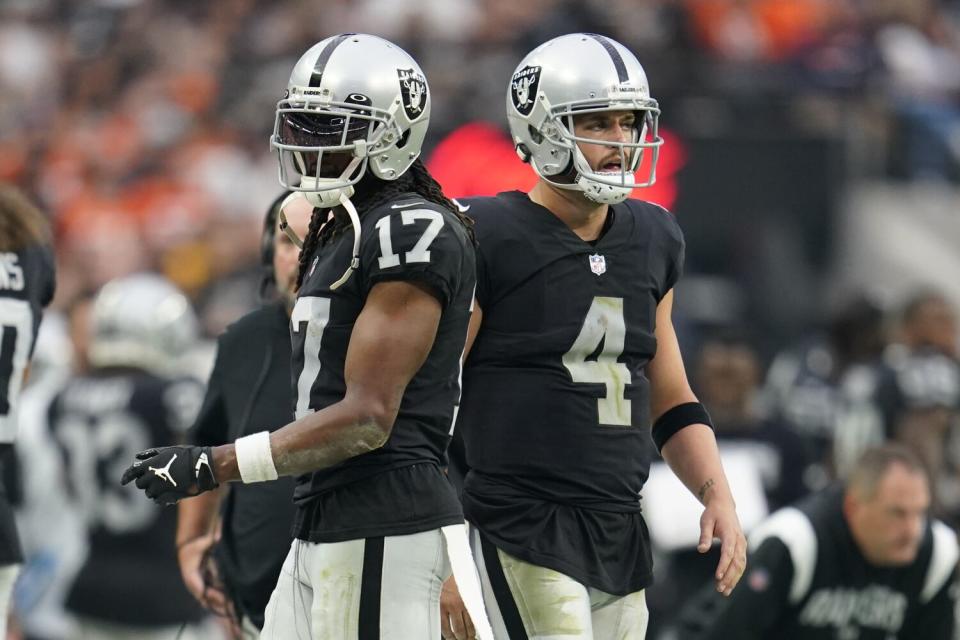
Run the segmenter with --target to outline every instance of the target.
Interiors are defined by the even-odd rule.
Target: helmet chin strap
[[[363,160],[364,154],[358,154],[350,162],[338,178],[324,178],[313,176],[302,176],[299,185],[300,189],[309,203],[318,208],[329,208],[341,204],[341,195],[345,194],[348,199],[354,194],[354,186],[349,183],[349,178]],[[337,185],[339,186],[323,188],[326,185]]]
[[[599,204],[617,204],[625,201],[633,190],[633,186],[620,187],[598,183],[591,180],[581,173],[577,180],[577,184],[584,195],[588,199]]]
[[[351,262],[349,266],[342,276],[336,281],[330,285],[330,290],[335,290],[347,282],[354,271],[359,267],[360,263],[359,255],[361,239],[361,226],[358,213],[346,193],[341,193],[339,203],[346,211],[350,219],[353,229],[354,237]]]
[[[621,175],[627,184],[623,186],[608,185],[595,181],[590,177],[591,171],[584,171],[584,167],[591,168],[579,148],[575,148],[572,163],[576,176],[575,183],[583,193],[586,198],[596,203],[609,205],[621,203],[627,199],[633,190],[635,179],[632,173],[621,171]]]
[[[626,200],[633,191],[633,185],[621,187],[599,183],[594,181],[588,177],[588,173],[582,170],[582,166],[588,166],[581,152],[576,149],[577,159],[571,158],[566,170],[557,176],[548,177],[538,172],[540,176],[558,188],[582,192],[587,199],[598,204],[617,204]],[[571,182],[560,182],[555,179],[559,177]],[[628,173],[628,180],[634,177]]]

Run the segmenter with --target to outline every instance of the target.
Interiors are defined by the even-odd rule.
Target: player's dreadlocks
[[[473,226],[473,220],[464,214],[456,204],[445,196],[441,187],[418,158],[400,178],[391,182],[386,182],[368,173],[359,181],[353,201],[360,215],[385,203],[404,193],[416,193],[425,199],[447,209],[455,214],[465,227],[472,242],[476,242]],[[310,223],[299,260],[299,271],[297,281],[297,290],[301,286],[313,254],[318,247],[350,228],[350,221],[344,216],[337,216],[326,224],[329,209],[314,208]]]
[[[50,232],[44,215],[23,193],[10,184],[0,183],[0,251],[18,251],[31,244],[50,242]]]

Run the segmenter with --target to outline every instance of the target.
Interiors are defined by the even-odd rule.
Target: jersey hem
[[[489,540],[497,548],[526,562],[558,571],[576,580],[586,586],[597,589],[616,596],[625,596],[647,588],[653,583],[653,571],[637,575],[635,583],[630,583],[626,586],[615,585],[598,576],[581,571],[578,567],[552,555],[534,552],[527,548],[513,544],[498,536],[488,534],[481,527],[477,527],[483,536]],[[473,522],[469,522],[470,526],[476,526]]]
[[[416,521],[391,524],[381,524],[343,529],[319,531],[310,531],[305,534],[298,533],[293,536],[300,540],[313,543],[333,543],[366,538],[409,535],[457,524],[464,524],[464,519],[462,513],[451,513]]]

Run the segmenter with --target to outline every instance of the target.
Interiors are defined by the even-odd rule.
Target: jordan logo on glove
[[[167,481],[175,487],[178,485],[170,474],[169,469],[178,456],[175,453],[168,462],[167,465],[161,468],[151,467],[147,467],[158,477]],[[200,467],[200,460],[198,460],[197,469],[198,471]],[[205,461],[205,454],[204,457],[204,463]]]

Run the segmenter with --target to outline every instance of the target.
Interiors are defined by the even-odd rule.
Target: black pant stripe
[[[524,625],[515,601],[504,574],[496,547],[480,534],[481,547],[484,563],[493,592],[510,640],[528,640]]]
[[[384,551],[384,537],[377,537],[365,539],[359,608],[358,631],[358,640],[380,640],[380,620],[382,588],[381,589]]]

